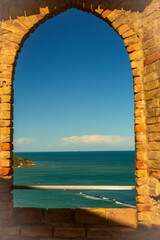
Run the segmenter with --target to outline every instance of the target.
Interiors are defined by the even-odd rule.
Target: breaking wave
[[[136,205],[132,204],[117,200],[118,199],[104,197],[102,196],[97,196],[86,194],[82,192],[81,192],[78,194],[88,199],[96,200],[100,200],[114,203],[116,204],[126,206],[124,207],[136,208]]]

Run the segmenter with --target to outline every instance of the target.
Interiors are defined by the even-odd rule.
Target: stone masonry
[[[148,240],[152,239],[156,240],[160,239],[160,1],[158,0],[45,0],[1,0],[0,3],[0,151],[0,240],[33,240],[94,239],[128,239],[135,240],[139,238]],[[137,205],[137,209],[51,209],[47,211],[46,209],[13,208],[11,189],[13,184],[12,170],[13,130],[13,103],[14,99],[13,86],[14,74],[18,55],[24,42],[37,27],[48,19],[54,17],[70,8],[76,8],[80,10],[94,14],[98,18],[102,19],[113,28],[122,39],[127,50],[131,64],[133,78],[135,111],[135,146],[136,154],[135,165],[136,169]]]

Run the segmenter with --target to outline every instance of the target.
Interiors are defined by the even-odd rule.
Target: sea
[[[84,152],[19,152],[13,153],[17,156],[30,159],[37,165],[25,167],[14,168],[14,185],[89,185],[130,186],[135,186],[135,151],[96,151]],[[13,191],[13,195],[14,207],[26,207],[43,208],[47,209],[52,208],[79,208],[83,207],[88,208],[136,208],[136,194],[135,190],[28,190],[17,189]]]

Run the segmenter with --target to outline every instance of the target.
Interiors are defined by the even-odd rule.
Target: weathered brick
[[[148,127],[148,131],[151,132],[160,132],[160,123],[156,123],[158,124],[149,125]]]
[[[44,236],[52,236],[52,227],[43,225],[31,225],[29,226],[22,226],[21,229],[21,235],[24,236],[41,236],[39,237]]]
[[[85,237],[85,228],[79,227],[55,227],[54,230],[54,236],[59,237],[64,237],[68,238],[66,237],[73,238],[81,238]]]
[[[13,150],[13,144],[9,143],[2,143],[1,146],[1,151],[9,151]]]
[[[108,223],[109,226],[119,226],[135,228],[137,227],[136,213],[136,209],[107,209]]]
[[[147,170],[136,170],[135,174],[136,176],[136,177],[140,178],[143,177],[147,177],[148,175]]]
[[[153,90],[146,92],[146,100],[149,100],[160,97],[160,90],[158,89],[154,89],[156,90]]]
[[[150,117],[152,118],[147,118],[146,121],[147,125],[148,124],[160,123],[160,117]]]
[[[155,171],[157,170],[153,171],[151,171],[149,172],[149,176],[153,177],[157,179],[160,179],[160,170]]]
[[[144,65],[147,65],[158,60],[159,58],[160,60],[160,52],[156,53],[148,57],[144,60]]]
[[[135,165],[136,169],[142,170],[146,170],[147,168],[147,163],[143,161],[136,161]]]
[[[137,204],[137,211],[139,212],[150,211],[151,209],[151,205],[147,204]]]
[[[136,43],[136,44],[129,45],[127,48],[127,50],[129,53],[132,52],[136,51],[141,50],[141,44],[140,43]]]
[[[135,132],[146,132],[146,126],[144,125],[136,125],[135,128]]]
[[[40,224],[42,223],[43,211],[42,209],[34,208],[14,208],[14,222],[17,224]]]
[[[129,54],[130,61],[141,59],[143,57],[143,53],[142,50],[138,50],[140,51],[134,51],[130,53]]]
[[[160,133],[150,133],[149,132],[148,137],[149,142],[158,141],[160,141]]]
[[[0,171],[0,176],[9,176],[13,174],[13,169],[11,168],[1,168]]]
[[[102,208],[97,209],[87,208],[85,209],[76,209],[75,212],[75,222],[78,224],[98,224],[103,223],[103,224],[107,223],[106,216],[106,214],[105,209],[100,209]]]
[[[138,93],[142,91],[143,91],[143,89],[142,85],[134,85],[134,93]]]
[[[15,236],[15,235],[19,235],[20,231],[20,226],[15,226],[13,227],[9,227],[5,228],[5,233],[10,236],[10,235]]]
[[[0,167],[7,167],[5,168],[11,167],[11,160],[5,159],[7,160],[1,160],[0,158]]]
[[[159,161],[153,160],[151,161],[149,161],[149,168],[151,169],[160,170],[160,161],[158,160]]]
[[[150,202],[150,197],[146,195],[141,195],[136,197],[136,201],[139,203],[150,203],[151,201]]]
[[[91,227],[93,228],[88,228],[87,233],[87,238],[100,239],[112,239],[113,237],[113,233],[115,234],[116,232],[117,239],[120,234],[120,230],[118,227],[117,229],[112,227],[103,228],[101,227],[102,228],[94,227],[95,228]]]
[[[72,223],[73,221],[74,216],[74,212],[73,209],[51,209],[47,210],[44,210],[43,213],[44,219],[43,221],[47,224],[54,223],[52,222],[61,223]]]
[[[149,182],[148,181],[147,177],[142,177],[144,178],[136,178],[136,185],[139,187],[143,185],[145,185]]]
[[[147,212],[139,212],[138,215],[138,221],[142,221],[145,222],[145,221],[149,221],[151,217],[150,213],[146,211]]]
[[[137,187],[137,195],[148,195],[148,186],[146,181],[146,184],[143,185],[141,185]],[[146,180],[146,177],[143,178]],[[145,170],[141,170],[141,171],[145,171]],[[143,174],[146,175],[146,174]],[[139,170],[140,171],[140,170]],[[143,180],[143,179],[142,179]]]
[[[159,88],[160,85],[158,80],[157,80],[147,83],[144,85],[145,89],[145,90],[149,91],[147,90],[151,90]]]
[[[160,142],[149,142],[148,147],[149,150],[159,150],[160,148]]]
[[[8,210],[13,208],[13,203],[10,201],[6,202],[8,201],[3,202],[5,201],[0,201],[0,210],[4,210],[2,211],[7,210]]]
[[[136,154],[136,160],[141,161],[146,161],[147,159],[147,155],[146,151],[137,151]]]

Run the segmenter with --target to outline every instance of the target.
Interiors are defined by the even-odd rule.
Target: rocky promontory
[[[31,166],[35,165],[32,160],[20,157],[18,157],[14,155],[13,156],[13,167],[22,167]]]

